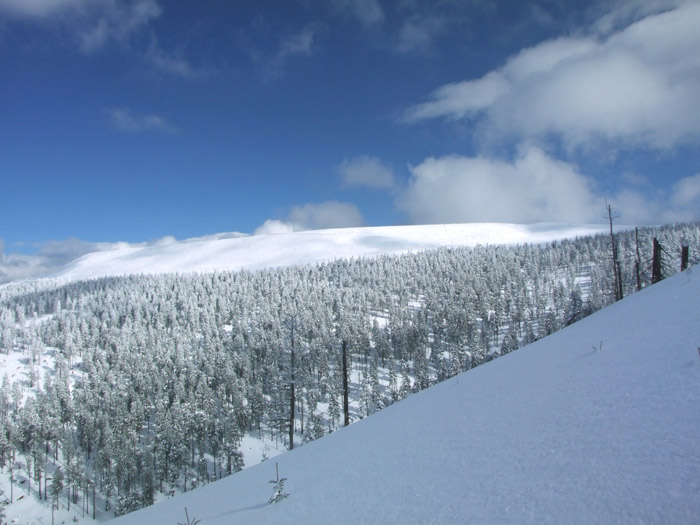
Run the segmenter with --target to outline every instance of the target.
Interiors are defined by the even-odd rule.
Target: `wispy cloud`
[[[347,186],[353,186],[366,187],[372,189],[394,189],[396,186],[396,179],[392,168],[387,164],[383,162],[379,158],[370,156],[360,156],[344,160],[338,168],[342,183]]]
[[[385,15],[380,3],[378,0],[332,0],[331,4],[336,11],[353,17],[365,26],[371,26],[380,24],[385,20]]]
[[[12,281],[50,275],[56,272],[62,267],[86,254],[94,252],[128,248],[142,248],[150,246],[165,246],[180,243],[198,243],[204,241],[210,241],[243,237],[247,235],[237,232],[225,232],[186,239],[180,241],[170,235],[149,241],[137,243],[117,242],[89,242],[74,238],[70,238],[59,241],[50,241],[42,244],[34,254],[15,253],[5,254],[5,242],[0,238],[0,284]]]
[[[319,229],[360,226],[364,225],[364,220],[361,213],[354,204],[335,201],[325,201],[327,202],[306,204],[301,206],[294,206],[289,213],[289,221],[300,226],[303,229]]]
[[[186,59],[182,57],[169,54],[161,49],[156,38],[152,36],[151,42],[145,53],[146,60],[155,66],[159,71],[186,79],[197,79],[206,76],[207,72],[196,68]]]
[[[623,29],[633,23],[649,16],[674,9],[688,2],[688,0],[613,0],[613,1],[601,3],[607,8],[607,12],[596,21],[593,26],[593,30],[602,35],[608,35]]]
[[[150,22],[159,17],[162,11],[157,0],[0,0],[0,10],[12,16],[47,23],[54,23],[64,27],[77,38],[79,47],[86,53],[93,53],[112,40],[124,44],[128,43],[132,36],[143,30]]]
[[[405,21],[399,33],[396,47],[396,51],[400,53],[416,53],[429,54],[433,49],[435,39],[444,33],[448,25],[446,18],[432,16],[434,17],[422,17]]]
[[[414,122],[431,118],[466,119],[473,121],[482,140],[495,141],[514,138],[519,141],[534,138],[559,137],[567,147],[578,147],[601,141],[617,141],[624,147],[668,148],[700,138],[700,107],[697,103],[697,95],[700,91],[700,62],[697,51],[700,47],[700,4],[693,1],[671,10],[650,14],[620,29],[612,22],[607,24],[610,34],[558,38],[524,50],[508,60],[504,66],[479,78],[446,85],[437,89],[426,102],[408,108],[403,117],[403,122]]]
[[[17,253],[5,254],[3,248],[4,243],[0,239],[0,284],[11,281],[26,279],[48,274],[55,271],[62,266],[75,259],[90,252],[112,249],[123,245],[120,243],[91,243],[74,238],[70,238],[62,241],[52,241],[43,245],[36,254],[21,254]]]
[[[286,233],[297,231],[364,226],[364,219],[362,214],[354,204],[335,201],[327,201],[319,203],[310,203],[303,205],[293,206],[285,220],[270,219],[266,221],[254,231],[255,235],[275,233]]]
[[[14,17],[33,21],[44,24],[53,24],[65,30],[75,41],[80,50],[87,54],[95,54],[111,43],[115,43],[134,52],[134,56],[140,56],[158,70],[167,74],[189,79],[199,78],[204,75],[181,56],[170,54],[160,48],[156,35],[150,27],[152,22],[162,15],[162,9],[157,0],[0,0],[0,11]]]
[[[152,21],[160,15],[162,11],[156,0],[135,0],[131,2],[114,1],[94,2],[102,7],[81,12],[83,18],[79,22],[81,26],[78,30],[80,35],[81,49],[86,52],[95,52],[112,40],[126,45],[132,36],[142,30]]]
[[[314,26],[311,25],[306,27],[300,32],[283,42],[280,50],[279,55],[282,58],[295,55],[307,55],[311,54],[315,30]]]
[[[14,16],[32,18],[45,18],[70,9],[77,9],[85,0],[0,0],[0,10]]]
[[[672,187],[670,192],[671,210],[679,214],[679,219],[683,219],[688,212],[693,211],[696,219],[700,214],[700,172],[696,175],[684,178],[679,181]]]
[[[128,108],[106,108],[104,112],[111,127],[118,131],[128,133],[138,133],[154,131],[173,134],[179,132],[178,128],[170,123],[162,117],[154,114],[142,115],[133,114]]]
[[[312,23],[303,28],[301,31],[282,41],[276,53],[270,57],[266,57],[261,53],[258,52],[253,54],[255,60],[262,63],[264,70],[265,77],[269,80],[279,77],[283,72],[289,60],[298,57],[313,55],[315,38],[321,26]]]

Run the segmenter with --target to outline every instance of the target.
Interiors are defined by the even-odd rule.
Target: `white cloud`
[[[150,131],[155,131],[167,133],[178,133],[179,129],[160,116],[152,114],[146,115],[135,115],[129,109],[123,108],[108,108],[104,110],[109,123],[115,130],[127,133],[138,133]]]
[[[523,148],[518,158],[511,162],[483,157],[450,156],[439,158],[429,158],[419,165],[412,168],[412,177],[408,186],[397,199],[397,207],[406,213],[411,221],[416,223],[503,222],[530,223],[537,222],[567,222],[582,223],[592,221],[596,222],[602,208],[596,202],[589,179],[577,172],[574,166],[551,158],[538,147]]]
[[[396,47],[396,51],[400,53],[408,53],[412,52],[427,53],[431,51],[436,37],[443,33],[447,26],[447,20],[440,17],[420,17],[415,19],[405,21],[399,33]]]
[[[6,255],[0,249],[0,283],[31,278],[51,273],[74,259],[91,252],[112,249],[122,245],[110,243],[91,243],[72,238],[61,241],[52,241],[43,245],[36,255],[14,253]]]
[[[364,226],[364,219],[358,208],[354,204],[335,201],[327,201],[319,203],[309,203],[304,205],[292,207],[285,221],[267,220],[255,230],[254,234],[287,233],[298,231],[334,228],[355,227]]]
[[[626,184],[633,187],[638,186],[636,187],[648,186],[650,183],[650,178],[640,173],[627,171],[620,174],[620,180]]]
[[[655,198],[650,198],[642,192],[634,188],[624,188],[616,195],[607,200],[608,201],[617,217],[616,222],[620,224],[631,225],[665,223],[669,213],[662,204],[662,195],[656,195]]]
[[[195,79],[204,76],[206,73],[200,70],[195,69],[187,60],[181,57],[169,55],[158,46],[157,39],[153,37],[150,45],[145,54],[145,58],[159,70],[166,73],[188,79]]]
[[[184,239],[180,242],[196,242],[218,240],[232,239],[244,237],[249,235],[244,233],[238,232],[222,232],[220,233],[212,234],[208,234],[203,236]]]
[[[351,159],[346,159],[338,168],[343,184],[349,186],[359,186],[374,189],[394,189],[396,185],[394,173],[391,167],[375,157],[367,156],[359,156]]]
[[[674,210],[679,210],[684,213],[694,211],[696,216],[700,215],[700,173],[680,180],[671,189],[670,201]]]
[[[354,17],[364,25],[369,26],[380,24],[384,21],[385,17],[384,12],[378,0],[332,0],[333,5],[337,11],[347,13]]]
[[[610,202],[619,218],[620,224],[664,224],[676,222],[686,222],[700,220],[700,173],[679,180],[666,190],[658,190],[650,194],[641,191],[633,187],[621,190],[618,194],[611,197]]]
[[[282,42],[276,54],[266,60],[264,56],[259,52],[255,52],[252,56],[256,61],[263,62],[265,78],[270,79],[275,78],[281,75],[287,62],[294,57],[311,55],[314,51],[314,44],[315,38],[321,26],[317,24],[308,24],[304,29],[288,38]]]
[[[162,10],[156,0],[0,0],[0,11],[16,17],[43,22],[54,22],[66,28],[77,37],[81,49],[86,52],[94,52],[110,41],[125,43],[135,34],[140,31],[161,14]]]
[[[115,42],[126,47],[132,46],[136,41],[135,37],[144,35],[150,23],[161,15],[162,9],[156,0],[0,0],[0,14],[4,12],[15,17],[46,23],[53,23],[66,30],[76,41],[81,50],[86,53],[95,53],[110,42]],[[191,64],[182,57],[169,55],[158,47],[155,35],[150,31],[150,46],[142,52],[144,59],[163,72],[189,79],[200,77],[203,73],[194,69]]]
[[[667,190],[641,191],[638,183],[625,187],[613,195],[605,195],[598,191],[593,178],[579,172],[575,165],[554,159],[541,149],[533,146],[523,146],[515,160],[508,161],[480,156],[473,157],[455,156],[428,159],[411,169],[412,175],[408,185],[396,198],[396,207],[406,214],[411,223],[505,222],[524,223],[544,222],[599,223],[604,220],[604,204],[607,198],[615,210],[621,224],[658,224],[677,221],[700,220],[700,174],[680,179]]]
[[[281,220],[267,219],[262,225],[255,229],[253,234],[256,235],[276,234],[285,233],[291,233],[299,230],[295,225],[288,222],[280,221]]]
[[[427,29],[424,27],[411,22],[406,22],[403,26],[400,32],[397,47],[398,52],[404,53],[416,50],[423,50],[429,48],[432,42],[431,36]]]
[[[43,244],[35,254],[22,254],[18,253],[4,254],[4,241],[0,238],[0,284],[7,282],[49,275],[57,271],[63,266],[80,257],[91,252],[130,248],[143,248],[149,246],[167,246],[179,243],[189,243],[245,237],[246,234],[235,232],[225,232],[190,238],[179,241],[174,237],[169,235],[146,242],[134,243],[118,242],[114,243],[102,242],[88,242],[75,238],[71,238],[61,241],[51,241]]]
[[[0,0],[0,10],[15,16],[31,18],[43,18],[68,9],[73,9],[80,5],[85,0]]]
[[[597,34],[552,40],[524,50],[509,59],[504,66],[477,79],[445,85],[435,91],[429,101],[409,108],[403,116],[407,122],[440,117],[451,119],[473,119],[482,140],[491,141],[512,138],[519,140],[559,136],[568,147],[580,147],[602,140],[617,141],[626,146],[643,146],[655,148],[668,148],[700,138],[700,106],[697,102],[700,89],[700,3],[692,2],[662,13],[656,12],[604,37]]]
[[[170,235],[166,235],[166,236],[150,241],[146,244],[149,246],[167,246],[175,244],[178,242],[174,236]]]
[[[594,25],[594,30],[600,34],[610,34],[635,22],[645,17],[672,9],[678,7],[688,0],[614,0],[602,4],[609,8],[608,12],[599,19]]]
[[[356,206],[350,203],[346,203],[335,201],[325,201],[327,202],[306,204],[302,206],[294,206],[289,213],[289,221],[300,226],[303,229],[320,229],[362,226],[364,222],[363,216]]]
[[[435,91],[432,96],[433,100],[410,108],[404,115],[404,120],[409,122],[444,116],[453,119],[459,119],[470,116],[487,109],[497,101],[510,90],[510,85],[503,74],[499,72],[492,72],[477,80],[464,82],[446,84]]]
[[[161,14],[161,8],[155,0],[135,0],[131,2],[123,2],[115,0],[104,0],[90,4],[86,2],[90,7],[82,10],[79,32],[82,50],[86,52],[94,52],[110,41],[114,40],[121,43],[127,43],[130,37],[142,29]]]
[[[307,55],[311,54],[315,31],[313,26],[307,26],[301,31],[282,43],[279,55],[282,58],[293,55]]]

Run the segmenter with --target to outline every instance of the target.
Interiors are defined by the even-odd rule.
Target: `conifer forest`
[[[663,277],[679,271],[683,245],[689,248],[690,264],[698,263],[700,224],[692,223],[619,232],[545,244],[445,249],[249,272],[138,275],[73,282],[43,279],[0,286],[0,353],[19,356],[23,371],[0,379],[0,468],[31,497],[58,505],[82,507],[89,515],[120,515],[151,504],[159,497],[193,489],[244,468],[240,444],[245,435],[275,440],[288,449],[321,437],[438,382],[503,355],[574,322],[650,284],[660,271]],[[662,247],[661,258],[652,261],[653,239]]]

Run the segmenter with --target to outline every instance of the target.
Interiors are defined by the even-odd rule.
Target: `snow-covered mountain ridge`
[[[532,345],[436,385],[334,434],[275,458],[289,497],[277,504],[268,506],[276,467],[271,460],[194,491],[118,519],[114,523],[144,524],[185,522],[185,509],[203,525],[238,523],[459,523],[696,523],[700,512],[700,439],[700,362],[698,354],[700,339],[700,275],[692,269],[646,289]]]
[[[258,270],[263,268],[322,262],[345,257],[356,257],[392,254],[450,246],[474,246],[478,244],[505,244],[542,243],[560,239],[589,235],[605,231],[605,225],[574,225],[546,223],[528,225],[497,223],[397,226],[333,229],[237,237],[215,236],[177,241],[158,242],[145,245],[128,245],[110,250],[89,253],[65,266],[52,276],[68,280],[88,279],[114,275],[230,270]]]

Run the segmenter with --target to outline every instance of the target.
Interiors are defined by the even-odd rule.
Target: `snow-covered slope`
[[[185,509],[203,525],[248,523],[697,523],[700,515],[700,322],[700,273],[692,270],[650,287],[534,344],[430,388],[334,434],[202,488],[119,519],[115,523],[144,524],[185,522]],[[288,478],[285,488],[289,498],[269,506],[276,461],[281,475]]]
[[[68,264],[53,276],[68,279],[86,279],[114,275],[149,273],[255,269],[327,261],[342,257],[371,256],[381,254],[392,254],[448,246],[472,246],[479,244],[541,243],[563,238],[587,235],[605,231],[602,225],[534,224],[528,225],[489,223],[473,224],[402,226],[334,229],[214,239],[194,239],[149,245],[131,246],[111,250],[90,253]]]

